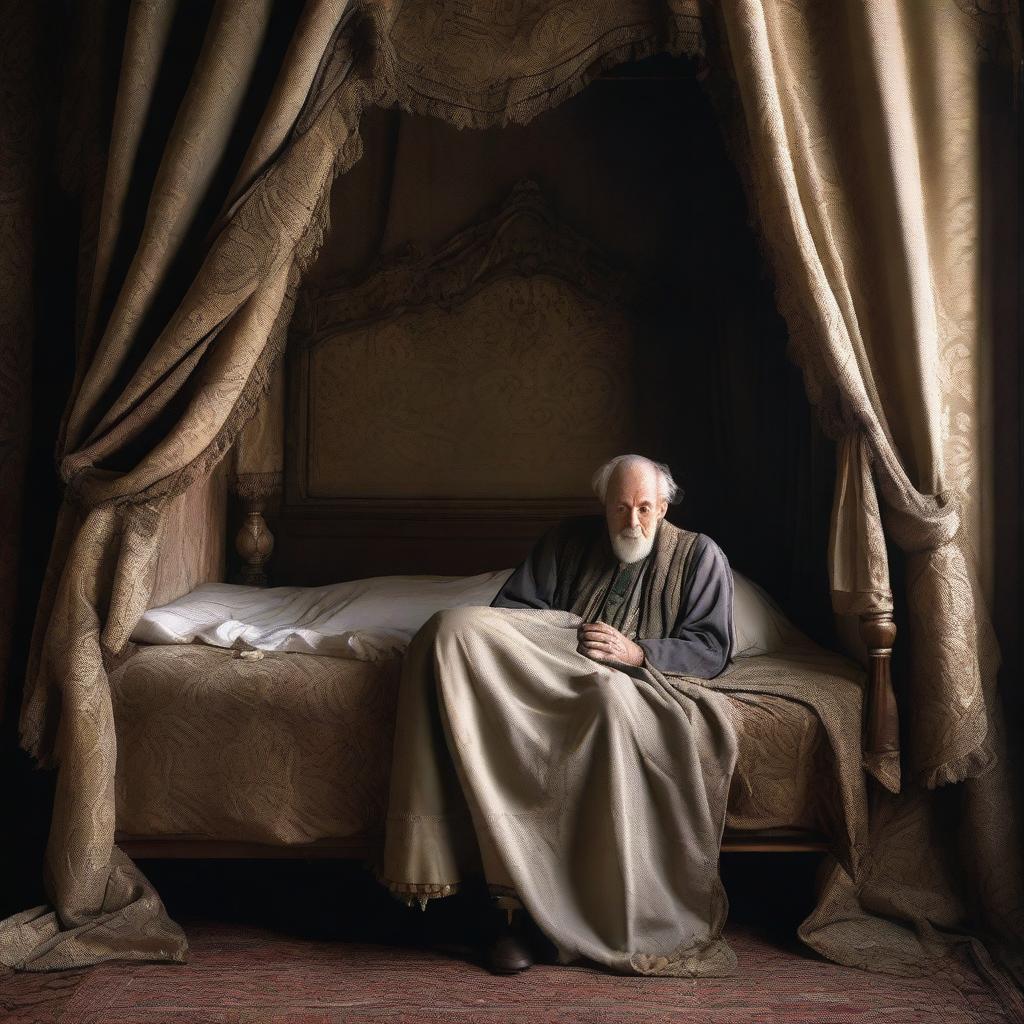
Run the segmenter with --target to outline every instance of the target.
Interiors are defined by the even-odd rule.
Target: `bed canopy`
[[[281,486],[279,370],[300,284],[329,231],[344,239],[347,224],[329,218],[332,182],[361,159],[360,121],[371,108],[395,108],[472,130],[526,123],[570,99],[608,68],[655,54],[691,57],[710,89],[748,193],[806,392],[838,454],[828,564],[834,611],[891,621],[888,542],[906,555],[908,673],[900,707],[904,748],[893,742],[868,768],[875,777],[872,848],[862,879],[830,878],[830,956],[859,966],[912,971],[941,953],[944,934],[982,926],[1001,950],[1019,940],[1019,871],[1010,832],[1007,771],[998,763],[997,653],[986,606],[991,554],[984,516],[989,451],[980,386],[988,353],[978,323],[977,236],[977,70],[1000,26],[955,4],[806,5],[760,0],[713,5],[690,0],[604,0],[590,4],[541,0],[501,6],[414,0],[398,3],[309,0],[297,15],[265,1],[215,6],[173,120],[164,128],[140,226],[130,221],[143,147],[153,145],[151,107],[160,87],[157,54],[173,44],[180,14],[173,4],[135,2],[128,17],[109,144],[95,154],[102,177],[81,249],[89,255],[72,392],[57,452],[66,490],[37,617],[21,718],[22,744],[43,764],[60,769],[45,872],[52,905],[9,918],[0,932],[0,959],[36,970],[119,957],[181,959],[185,941],[142,876],[114,844],[114,731],[107,677],[144,610],[190,589],[215,560],[223,510],[208,480],[229,465],[239,494],[265,496]],[[931,837],[940,820],[957,830],[973,871],[968,887],[955,883]],[[252,85],[269,65],[275,68],[268,89]]]

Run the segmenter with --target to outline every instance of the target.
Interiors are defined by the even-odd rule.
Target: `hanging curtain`
[[[326,194],[334,175],[356,159],[358,111],[372,97],[372,53],[354,44],[345,30],[348,5],[342,0],[308,3],[296,23],[269,96],[184,295],[165,319],[160,314],[168,282],[232,144],[254,76],[271,42],[272,2],[220,3],[213,9],[176,115],[166,126],[158,168],[128,266],[118,281],[110,277],[125,236],[133,172],[157,129],[150,109],[169,50],[189,6],[155,1],[134,3],[128,19],[74,385],[58,445],[60,471],[67,485],[35,626],[21,719],[22,744],[43,764],[60,768],[44,874],[53,908],[36,908],[9,919],[0,930],[0,961],[38,969],[67,967],[116,957],[182,959],[186,941],[143,876],[113,845],[115,741],[106,671],[148,603],[168,504],[213,470],[258,402],[280,353],[297,283],[322,238]],[[296,123],[327,51],[339,73],[300,128]]]
[[[272,385],[300,278],[323,240],[331,181],[359,158],[358,117],[371,103],[444,117],[466,128],[525,121],[571,96],[607,66],[659,52],[695,53],[702,38],[695,0],[609,0],[589,5],[541,0],[496,9],[490,4],[309,0],[300,10],[291,2],[220,0],[211,10],[173,118],[163,118],[155,107],[166,74],[182,59],[195,6],[169,0],[135,0],[128,14],[95,231],[87,238],[75,380],[57,446],[60,474],[67,484],[34,627],[20,723],[23,746],[58,775],[44,875],[52,907],[36,907],[0,922],[0,962],[27,970],[68,968],[115,958],[182,960],[188,945],[147,880],[114,845],[116,745],[107,676],[156,587],[160,548],[170,515],[206,501],[175,502],[212,473]],[[274,83],[252,128],[247,128],[255,81],[269,73]],[[145,219],[136,229],[127,216],[140,187],[145,188]],[[152,181],[140,184],[139,169],[155,149],[159,157]],[[114,24],[99,8],[84,17],[94,27]],[[274,58],[283,25],[288,46]],[[222,196],[218,192],[226,165],[232,172]]]
[[[988,351],[978,320],[979,280],[978,67],[986,49],[975,18],[955,3],[793,3],[782,0],[734,0],[716,7],[715,56],[731,73],[732,96],[722,97],[767,251],[775,270],[778,302],[790,329],[792,353],[803,370],[809,394],[839,446],[830,566],[835,611],[852,614],[892,609],[885,537],[905,551],[908,621],[899,628],[909,647],[909,684],[900,709],[908,734],[903,798],[879,793],[873,813],[870,862],[857,884],[834,873],[830,900],[804,928],[819,951],[863,967],[939,954],[944,931],[983,918],[1009,954],[1019,952],[1023,903],[1007,768],[997,760],[1001,727],[995,689],[998,654],[974,553],[991,530],[986,459],[992,443],[983,430]],[[944,863],[943,841],[958,834],[969,877],[967,888]],[[957,793],[941,799],[927,791],[960,781]],[[899,764],[888,764],[888,789],[899,790]],[[916,934],[900,933],[896,921],[912,921]]]

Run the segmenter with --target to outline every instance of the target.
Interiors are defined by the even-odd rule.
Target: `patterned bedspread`
[[[294,653],[267,653],[259,661],[238,657],[236,652],[197,644],[138,646],[110,675],[118,741],[117,828],[122,836],[178,836],[281,844],[380,835],[387,799],[400,661],[375,663]],[[729,692],[731,716],[739,737],[739,757],[730,792],[727,828],[735,830],[799,827],[834,833],[842,801],[836,791],[833,746],[820,719],[810,705],[773,693]],[[833,656],[813,666],[772,655],[742,659],[715,683],[741,683],[745,675],[791,682],[795,674],[827,673],[844,718],[859,731],[860,698],[859,673],[847,661]]]

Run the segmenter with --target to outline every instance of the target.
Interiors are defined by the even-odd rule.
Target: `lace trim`
[[[988,773],[998,761],[998,757],[987,741],[979,747],[960,757],[951,760],[929,770],[923,776],[922,780],[926,789],[934,789],[941,786],[953,784],[980,777]]]
[[[374,867],[373,872],[378,881],[390,891],[393,896],[410,907],[418,905],[421,910],[425,910],[430,900],[447,897],[460,891],[461,883],[457,881],[439,883],[433,882],[400,882],[385,877],[378,868]]]
[[[279,494],[283,487],[283,471],[268,471],[266,472],[243,472],[235,474],[230,481],[232,490],[241,498],[250,499],[267,499]]]
[[[460,128],[485,129],[510,123],[527,124],[537,116],[571,99],[602,73],[620,64],[664,53],[704,58],[705,46],[701,20],[693,4],[694,12],[682,9],[675,12],[669,25],[618,26],[616,33],[622,41],[594,54],[592,60],[580,53],[572,69],[565,68],[567,61],[539,77],[540,81],[530,83],[535,88],[531,96],[512,96],[512,88],[523,80],[511,78],[493,92],[502,96],[502,102],[488,102],[487,87],[469,95],[459,91],[459,83],[444,83],[425,79],[411,62],[401,61],[390,38],[380,40],[389,50],[387,56],[394,79],[392,103],[401,109],[415,114],[439,118]]]
[[[716,938],[679,947],[667,954],[656,954],[634,953],[629,960],[630,967],[639,974],[669,977],[718,977],[734,975],[738,966],[734,952],[723,939]]]

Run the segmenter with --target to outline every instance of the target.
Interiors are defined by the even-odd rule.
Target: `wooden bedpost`
[[[869,671],[868,688],[865,712],[865,753],[869,755],[880,755],[899,751],[899,728],[898,713],[892,683],[890,665],[893,646],[897,630],[891,612],[864,613],[860,617],[860,634],[865,644],[869,657]]]
[[[274,549],[274,539],[263,515],[267,505],[267,498],[262,496],[240,495],[244,513],[244,519],[235,539],[236,550],[241,558],[240,576],[244,584],[258,586],[267,586],[268,582],[265,566]]]

